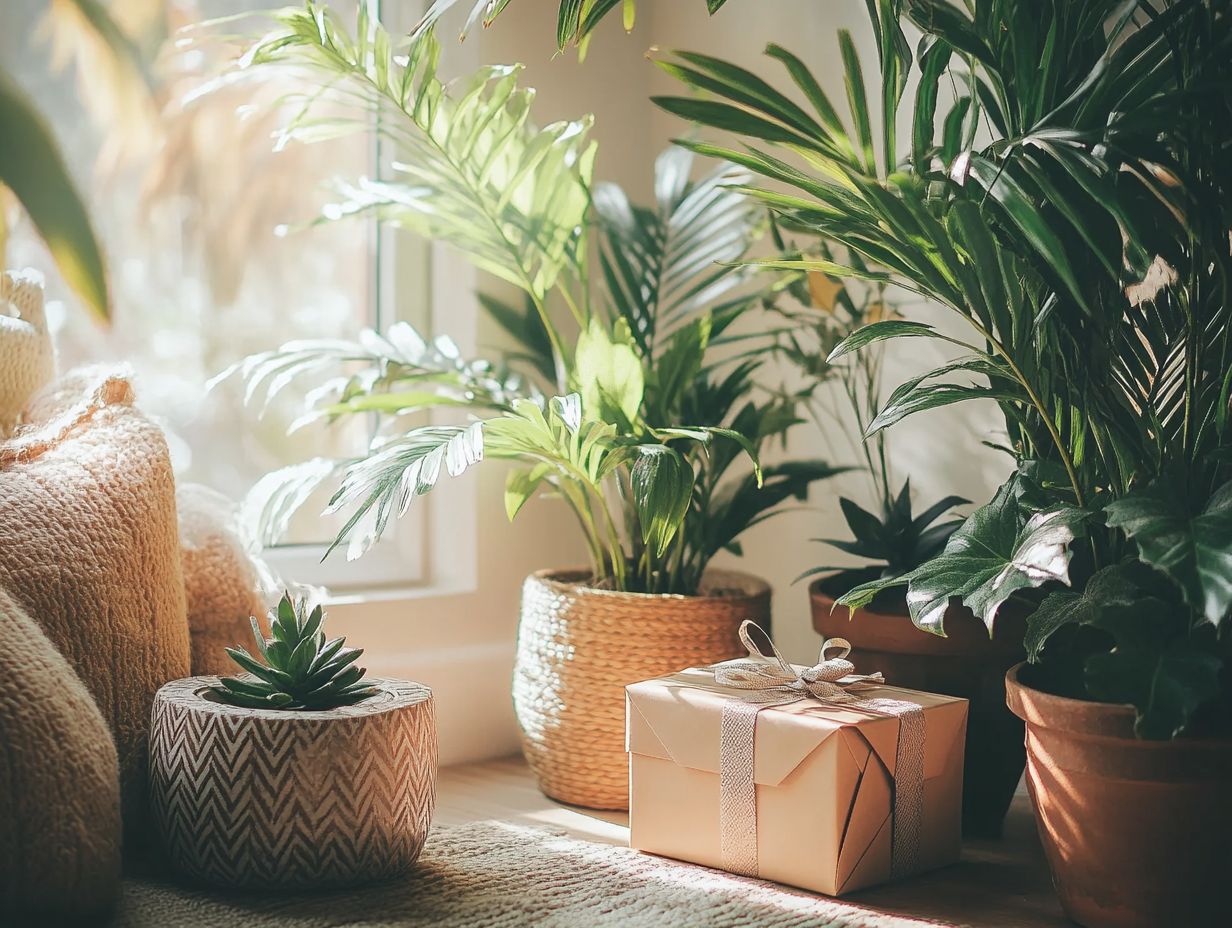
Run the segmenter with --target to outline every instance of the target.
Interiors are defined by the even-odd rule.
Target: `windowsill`
[[[324,601],[327,608],[335,606],[361,607],[367,604],[379,604],[383,606],[395,605],[400,602],[419,603],[427,600],[475,593],[476,588],[472,584],[443,582],[435,584],[421,585],[399,585],[364,588],[331,590]]]

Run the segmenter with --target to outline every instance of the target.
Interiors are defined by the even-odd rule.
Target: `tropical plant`
[[[601,21],[619,5],[622,11],[622,25],[627,32],[634,28],[636,16],[636,0],[560,0],[557,21],[556,38],[558,50],[563,51],[572,46],[578,47],[580,57],[584,55],[593,31]],[[481,23],[484,28],[489,27],[512,0],[435,0],[416,28],[417,35],[433,28],[443,14],[460,3],[469,3],[470,7],[459,37],[461,41],[475,25]],[[705,0],[707,11],[712,16],[727,0]]]
[[[753,377],[761,362],[730,346],[747,343],[727,330],[739,314],[773,298],[773,284],[728,265],[744,256],[764,227],[762,210],[725,186],[749,177],[725,164],[693,182],[691,154],[672,148],[657,161],[654,206],[638,207],[616,186],[590,182],[596,146],[585,141],[589,119],[537,129],[528,121],[532,92],[516,86],[517,67],[487,66],[457,86],[447,86],[435,75],[439,48],[431,31],[409,41],[404,56],[362,3],[354,39],[328,7],[311,4],[277,14],[278,27],[246,53],[245,68],[295,67],[303,74],[304,106],[285,128],[285,139],[311,140],[371,126],[370,111],[382,113],[377,126],[400,149],[396,180],[347,184],[345,202],[325,212],[328,217],[370,215],[453,245],[477,265],[523,291],[522,309],[489,297],[482,304],[517,343],[499,364],[460,358],[456,345],[441,337],[430,343],[404,323],[350,342],[297,341],[237,365],[252,399],[274,395],[308,373],[327,380],[307,395],[308,417],[382,416],[387,426],[360,460],[309,462],[262,480],[249,507],[264,519],[266,539],[341,465],[345,473],[329,509],[354,508],[334,544],[349,538],[348,558],[361,555],[414,497],[430,491],[444,471],[456,476],[485,457],[517,460],[505,493],[510,518],[539,490],[562,497],[578,519],[589,550],[594,582],[632,591],[695,593],[708,561],[722,549],[739,550],[737,535],[836,470],[818,460],[759,467],[759,453],[798,421],[791,398],[755,395]],[[408,424],[407,417],[446,407],[471,414],[468,424]],[[324,115],[314,104],[325,88],[360,106],[341,115]],[[571,338],[548,311],[550,296],[567,306],[577,335]],[[600,275],[592,282],[588,241],[597,234]],[[737,473],[734,466],[743,453],[753,464]]]
[[[110,304],[103,257],[86,208],[67,167],[54,136],[33,100],[5,73],[0,70],[0,265],[3,260],[7,235],[5,189],[11,192],[43,239],[65,282],[75,291],[89,309],[102,319],[108,319]],[[79,17],[97,37],[109,56],[127,60],[133,51],[102,5],[92,0],[60,0],[54,13]]]
[[[269,615],[272,638],[265,637],[255,616],[250,618],[258,657],[241,646],[225,649],[232,660],[250,676],[246,678],[224,677],[208,691],[221,702],[247,708],[320,711],[355,704],[376,694],[378,690],[364,676],[365,670],[354,664],[364,650],[344,647],[345,638],[326,639],[323,626],[325,615],[320,604],[309,611],[303,599],[293,601],[288,591]]]
[[[862,263],[805,258],[769,261],[770,265],[886,282],[922,294],[953,310],[970,327],[971,339],[954,338],[918,321],[884,320],[854,333],[830,356],[834,361],[887,338],[926,337],[956,345],[960,358],[897,386],[868,429],[873,433],[915,412],[976,398],[994,399],[1002,409],[1017,470],[991,503],[973,513],[937,558],[900,577],[856,588],[844,601],[856,606],[890,583],[906,584],[911,615],[920,627],[939,632],[946,605],[957,596],[990,624],[1011,595],[1038,603],[1028,627],[1028,655],[1056,676],[1048,684],[1085,697],[1136,705],[1140,735],[1163,738],[1228,714],[1232,548],[1232,493],[1228,426],[1232,331],[1228,135],[1232,114],[1226,63],[1232,50],[1228,0],[1050,2],[908,0],[904,17],[923,33],[914,59],[904,31],[903,2],[869,2],[879,55],[881,122],[875,138],[867,84],[850,34],[839,33],[850,130],[803,61],[775,44],[766,53],[785,67],[808,109],[746,70],[708,56],[680,52],[659,65],[706,97],[660,97],[659,106],[691,120],[744,137],[745,149],[688,141],[693,150],[733,160],[775,184],[745,188],[786,226],[847,247]],[[918,72],[908,145],[899,146],[896,121],[912,69]],[[938,98],[944,85],[955,97],[937,134]]]
[[[851,539],[812,539],[871,562],[857,567],[821,566],[808,569],[797,580],[824,574],[823,587],[833,597],[864,583],[901,576],[938,555],[962,519],[935,522],[966,500],[953,494],[936,502],[919,515],[914,515],[909,478],[895,491],[885,430],[879,430],[864,438],[882,400],[883,343],[854,355],[850,363],[832,365],[827,357],[852,332],[870,324],[898,316],[882,281],[842,281],[819,271],[803,271],[784,279],[784,286],[796,302],[779,301],[774,308],[790,324],[778,333],[777,352],[803,374],[812,388],[803,406],[820,434],[845,438],[862,461],[875,511],[869,511],[847,496],[838,499]],[[901,589],[892,589],[880,598],[880,604],[891,609],[905,609]],[[790,248],[776,228],[776,241],[783,255],[803,256]],[[832,260],[832,251],[823,242],[816,253]],[[862,262],[858,254],[848,254],[848,261]]]

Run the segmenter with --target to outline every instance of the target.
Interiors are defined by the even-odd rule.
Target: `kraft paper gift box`
[[[863,685],[854,701],[839,705],[808,698],[737,714],[752,717],[750,780],[743,809],[731,759],[722,764],[721,743],[732,749],[723,734],[725,705],[748,702],[750,690],[715,683],[715,669],[749,662],[730,661],[627,686],[627,747],[630,754],[630,845],[643,851],[785,883],[829,895],[838,895],[954,862],[959,858],[962,776],[967,700],[886,686]],[[885,705],[887,700],[923,717],[912,744],[899,744],[901,717],[865,707]],[[799,676],[809,669],[783,664]]]

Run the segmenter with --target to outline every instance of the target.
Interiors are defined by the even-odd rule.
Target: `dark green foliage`
[[[355,704],[378,693],[378,689],[363,678],[365,671],[354,663],[363,654],[362,649],[344,648],[344,638],[326,639],[323,628],[324,614],[320,604],[309,612],[303,599],[294,602],[286,592],[270,616],[271,638],[265,638],[255,617],[251,619],[257,653],[256,657],[242,647],[225,649],[236,664],[249,674],[246,678],[225,677],[209,691],[220,701],[245,708],[321,711]]]
[[[1044,0],[883,0],[870,4],[881,80],[880,160],[876,153],[865,74],[848,36],[838,36],[850,110],[844,123],[804,63],[776,45],[767,49],[812,108],[804,111],[751,74],[684,52],[661,61],[662,68],[706,96],[660,98],[663,109],[743,137],[738,148],[693,141],[683,143],[741,164],[774,186],[748,185],[747,193],[768,207],[783,227],[810,234],[860,260],[789,254],[773,266],[889,283],[936,300],[956,313],[971,329],[959,360],[899,386],[868,426],[872,434],[910,414],[969,399],[992,399],[1002,410],[1018,473],[991,503],[973,513],[936,559],[888,582],[907,582],[913,617],[934,628],[950,597],[958,596],[990,622],[1008,595],[1039,604],[1029,639],[1031,655],[1064,676],[1065,691],[1136,705],[1141,735],[1167,738],[1228,693],[1217,683],[1228,653],[1232,550],[1228,484],[1232,476],[1228,397],[1232,387],[1232,258],[1227,231],[1232,225],[1232,71],[1232,15],[1229,0]],[[894,320],[857,332],[831,355],[832,360],[891,337],[940,337],[917,324]],[[1155,577],[1127,601],[1105,602],[1104,577],[1127,559]],[[905,74],[917,70],[909,147],[895,143],[895,120],[904,102]],[[924,33],[914,56],[902,39],[904,18]],[[938,87],[957,93],[949,113],[937,113]],[[855,603],[888,583],[883,580],[848,594]]]
[[[840,505],[852,539],[814,539],[844,552],[873,562],[858,568],[815,567],[809,570],[801,578],[831,572],[826,588],[842,591],[852,590],[871,579],[878,582],[902,578],[916,568],[940,554],[953,534],[964,522],[960,517],[937,522],[955,507],[970,502],[958,496],[946,496],[918,515],[913,514],[909,479],[888,507],[884,507],[880,517],[866,510],[850,499],[840,497]]]

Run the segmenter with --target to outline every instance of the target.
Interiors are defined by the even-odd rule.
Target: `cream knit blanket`
[[[55,356],[44,313],[43,279],[36,271],[28,269],[24,271],[6,271],[0,275],[0,439],[10,433],[16,424],[28,399],[53,378],[55,369]]]

